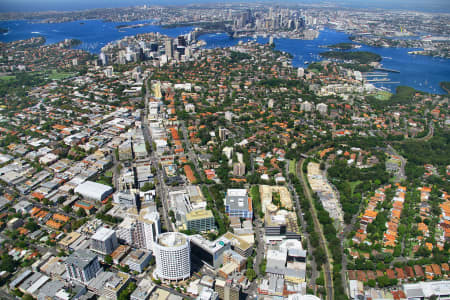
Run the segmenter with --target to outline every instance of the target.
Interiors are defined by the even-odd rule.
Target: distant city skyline
[[[60,10],[78,10],[99,8],[120,7],[139,5],[180,5],[200,3],[249,2],[263,2],[274,3],[271,1],[264,0],[254,1],[239,1],[235,0],[225,1],[203,0],[169,0],[165,1],[161,0],[152,1],[144,0],[98,0],[94,1],[82,0],[45,0],[36,2],[31,0],[3,0],[0,4],[0,12],[14,12],[37,11]],[[335,4],[346,7],[376,8],[397,9],[403,9],[423,11],[450,12],[450,2],[446,0],[434,0],[430,1],[412,0],[403,1],[399,0],[390,1],[388,0],[370,0],[362,2],[357,0],[330,0],[326,1],[316,0],[287,0],[282,3],[290,3],[324,3]]]

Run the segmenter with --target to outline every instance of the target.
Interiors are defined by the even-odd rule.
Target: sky
[[[255,0],[244,0],[240,1],[234,0],[230,1],[218,0],[0,0],[0,12],[21,11],[35,11],[58,10],[78,10],[95,8],[114,7],[120,7],[145,4],[150,5],[154,4],[177,5],[191,3],[222,2],[247,2]],[[423,11],[427,11],[450,12],[450,0],[328,0],[324,1],[316,0],[291,0],[277,1],[259,0],[259,2],[280,3],[292,2],[305,3],[316,3],[325,2],[338,4],[344,6],[353,7],[399,9],[405,9]]]

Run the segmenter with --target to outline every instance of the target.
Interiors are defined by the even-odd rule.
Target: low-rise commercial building
[[[147,251],[141,250],[136,250],[132,252],[124,259],[124,260],[123,264],[128,265],[130,269],[130,270],[135,271],[140,273],[147,267],[151,260],[152,254],[152,253]]]

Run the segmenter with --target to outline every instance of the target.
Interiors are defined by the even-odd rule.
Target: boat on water
[[[378,87],[375,87],[378,89],[382,91],[388,92],[392,92],[391,91],[389,88],[382,86]]]

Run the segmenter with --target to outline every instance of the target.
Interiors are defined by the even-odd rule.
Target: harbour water
[[[152,21],[115,22],[106,22],[99,20],[81,20],[72,22],[56,23],[35,23],[23,20],[17,20],[13,21],[6,21],[0,22],[0,27],[8,29],[8,33],[0,35],[0,41],[7,42],[18,40],[28,39],[33,37],[42,36],[46,38],[46,44],[52,44],[66,39],[77,39],[83,41],[77,48],[85,50],[95,54],[99,54],[102,47],[112,41],[119,40],[126,36],[130,36],[142,33],[153,32],[158,32],[168,36],[175,37],[181,34],[186,34],[193,30],[193,27],[168,28],[164,28],[154,25],[150,25],[134,28],[118,28],[115,26],[124,25],[147,24]]]
[[[438,58],[426,56],[408,54],[409,51],[418,50],[410,48],[392,48],[372,47],[363,45],[356,51],[369,51],[379,54],[382,58],[381,62],[384,68],[399,71],[399,73],[388,73],[387,76],[392,83],[380,82],[373,84],[378,87],[383,87],[395,92],[395,87],[399,85],[405,85],[410,86],[425,92],[440,94],[445,94],[445,91],[438,85],[442,81],[450,81],[450,59]],[[319,46],[325,46],[343,42],[351,42],[348,34],[325,28],[320,33],[318,38],[314,40],[309,40],[289,39],[285,38],[279,39],[274,38],[275,49],[287,52],[293,55],[293,66],[298,67],[307,67],[306,61],[309,63],[323,60],[319,53],[330,50]],[[207,47],[227,47],[235,45],[241,40],[244,41],[255,40],[260,43],[267,43],[269,38],[257,37],[259,38],[243,38],[235,39],[224,33],[217,33],[200,36],[207,42]]]
[[[149,32],[156,32],[173,37],[190,32],[193,27],[163,28],[154,24],[136,28],[115,28],[119,25],[129,25],[147,23],[147,21],[125,22],[104,22],[100,20],[89,20],[72,22],[48,24],[44,23],[34,23],[22,20],[16,21],[6,21],[0,22],[0,27],[7,28],[9,32],[0,36],[0,41],[6,42],[40,36],[44,36],[48,43],[56,43],[66,38],[79,39],[83,43],[77,47],[93,53],[98,54],[103,46],[112,41],[120,39],[126,36]],[[425,56],[408,54],[409,51],[418,50],[409,48],[385,48],[371,47],[363,45],[358,51],[369,51],[379,54],[383,58],[381,62],[384,68],[400,71],[397,73],[387,73],[389,81],[394,83],[378,82],[374,83],[378,87],[383,87],[393,91],[397,85],[407,85],[425,92],[442,94],[446,92],[439,87],[439,81],[450,81],[450,59],[436,58]],[[303,40],[283,38],[274,39],[276,49],[293,54],[293,66],[298,67],[307,67],[305,61],[309,63],[322,60],[320,53],[328,50],[322,46],[345,42],[350,42],[348,34],[329,29],[323,29],[316,40]],[[259,37],[255,39],[247,37],[241,38],[233,38],[225,33],[211,33],[199,37],[207,43],[206,48],[227,47],[235,45],[240,41],[254,40],[260,43],[267,43],[269,38]]]

